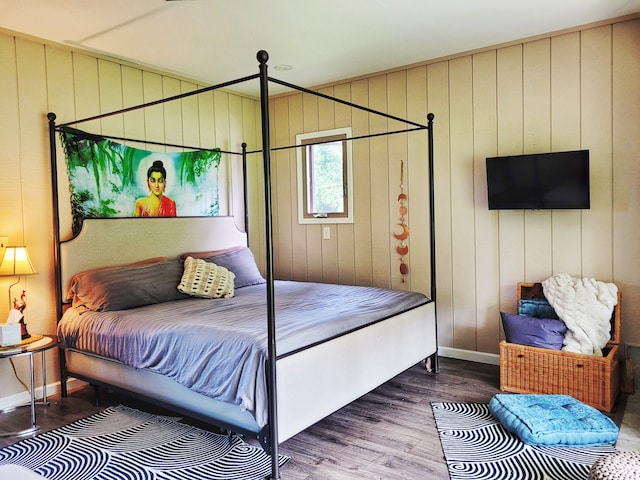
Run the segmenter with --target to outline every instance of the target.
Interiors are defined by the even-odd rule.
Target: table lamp
[[[26,246],[7,246],[4,255],[0,264],[0,276],[18,276],[17,281],[9,286],[8,292],[9,304],[10,309],[8,323],[14,323],[16,318],[21,324],[22,331],[21,335],[23,339],[30,337],[23,317],[23,313],[26,306],[25,299],[25,291],[22,292],[21,303],[14,300],[13,308],[11,301],[11,288],[20,282],[20,276],[33,274],[37,273],[32,263],[27,250]]]

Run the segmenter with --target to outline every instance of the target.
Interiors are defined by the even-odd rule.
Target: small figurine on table
[[[20,318],[19,322],[21,326],[21,337],[23,340],[31,337],[27,330],[26,324],[24,318],[24,311],[26,307],[26,292],[27,291],[23,290],[20,299],[20,303],[14,298],[13,304],[13,308],[19,312]]]

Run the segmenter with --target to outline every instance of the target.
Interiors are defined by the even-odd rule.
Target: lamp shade
[[[4,256],[0,265],[0,276],[17,276],[37,273],[28,254],[27,248],[24,246],[8,246],[6,248]]]

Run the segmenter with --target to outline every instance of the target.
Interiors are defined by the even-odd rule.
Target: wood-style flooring
[[[441,401],[487,403],[493,395],[499,392],[499,367],[441,357],[439,375],[428,373],[420,363],[280,445],[280,453],[288,455],[292,458],[281,470],[282,480],[340,479],[385,479],[420,480],[449,478],[431,409],[430,402]],[[53,429],[97,412],[108,405],[121,403],[151,412],[158,412],[155,408],[118,395],[103,393],[100,407],[95,406],[93,390],[88,387],[63,398],[56,396],[50,397],[50,406],[37,406],[37,422],[42,431]],[[0,416],[0,428],[5,431],[20,430],[29,425],[29,408],[21,408]],[[0,438],[0,446],[9,445],[21,439],[15,438]]]

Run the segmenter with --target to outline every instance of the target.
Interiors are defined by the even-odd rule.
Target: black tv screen
[[[513,209],[590,209],[589,170],[589,150],[584,150],[562,152],[495,157],[486,158],[488,201],[489,210]]]

